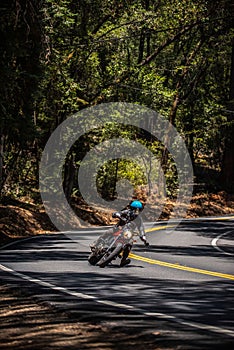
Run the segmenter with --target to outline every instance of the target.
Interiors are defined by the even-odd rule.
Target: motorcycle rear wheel
[[[94,266],[98,263],[99,259],[95,254],[91,253],[88,258],[89,265],[90,264]]]

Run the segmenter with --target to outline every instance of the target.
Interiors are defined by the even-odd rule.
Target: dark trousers
[[[132,246],[133,245],[129,244],[124,248],[123,255],[121,261],[125,261],[127,259],[132,247]]]

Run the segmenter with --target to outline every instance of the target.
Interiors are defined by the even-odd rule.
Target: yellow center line
[[[175,264],[162,261],[144,257],[131,253],[128,255],[133,259],[141,261],[152,264],[176,269],[185,271],[190,272],[208,275],[227,279],[232,280],[234,280],[234,275],[222,273],[201,269],[185,266],[179,264]],[[155,228],[147,229],[146,232],[151,232],[156,231],[163,230],[167,228],[172,228],[178,226],[176,225],[163,225]],[[234,218],[234,216],[228,216],[230,217],[222,218],[214,218],[214,220],[226,220]]]
[[[160,225],[160,226],[144,230],[147,232],[151,232],[155,231],[162,230],[169,228],[177,227],[179,225],[177,224],[172,224],[170,225],[166,224],[164,225]],[[208,218],[210,217],[206,218],[209,219],[206,221],[210,221],[233,220],[234,218],[234,216],[232,215],[226,217]],[[192,222],[198,222],[200,221],[192,218],[189,220]],[[204,219],[205,221],[205,218]]]
[[[176,225],[164,225],[156,227],[150,229],[146,229],[145,232],[151,232],[161,230],[163,230],[167,228],[172,228],[178,226]]]
[[[229,219],[233,220],[234,218],[234,216],[230,215],[232,216],[222,217],[212,218],[211,221],[228,220],[231,220]]]
[[[128,255],[133,259],[141,261],[148,263],[166,267],[172,268],[189,272],[197,273],[202,274],[209,275],[213,276],[227,279],[234,280],[234,275],[221,273],[213,271],[206,270],[184,266],[179,264],[175,264],[162,261],[148,258],[131,253]]]

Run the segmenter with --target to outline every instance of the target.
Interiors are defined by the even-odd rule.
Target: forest
[[[42,153],[49,138],[59,125],[73,114],[91,107],[112,102],[121,102],[139,105],[158,112],[174,126],[185,142],[193,166],[195,190],[216,192],[224,190],[228,193],[234,192],[234,26],[234,6],[232,0],[38,0],[2,0],[0,6],[1,14],[0,35],[1,39],[0,84],[1,107],[0,126],[0,190],[1,198],[11,197],[16,198],[27,196],[40,203],[39,170]],[[67,154],[63,174],[63,186],[67,201],[82,196],[75,180],[80,165],[86,153],[103,141],[117,136],[134,140],[151,150],[160,161],[166,181],[166,195],[171,198],[176,196],[177,177],[172,157],[159,141],[134,128],[107,123],[105,128],[88,132],[75,143]],[[127,179],[135,187],[147,185],[147,179],[143,176],[140,167],[125,159],[114,159],[104,163],[97,174],[97,187],[103,198],[111,200],[116,196],[116,182],[120,179]]]

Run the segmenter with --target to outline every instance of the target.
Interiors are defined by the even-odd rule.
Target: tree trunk
[[[4,136],[0,134],[0,195],[1,195],[4,183],[4,173],[3,168],[4,152],[3,146],[4,144]]]
[[[230,90],[229,107],[230,113],[228,119],[228,125],[226,129],[226,136],[225,145],[221,175],[221,179],[222,183],[226,190],[234,192],[234,40],[233,38],[232,45],[231,70],[230,85]]]
[[[113,183],[112,188],[112,197],[113,199],[116,195],[116,186],[118,179],[118,174],[119,162],[119,158],[117,158],[116,161],[115,174]]]
[[[65,168],[64,179],[63,188],[64,186],[64,192],[68,202],[70,202],[73,188],[75,183],[76,175],[76,168],[74,162],[74,157],[72,154],[67,161]]]
[[[171,126],[175,126],[175,123],[177,111],[179,103],[179,95],[178,91],[177,91],[174,97],[174,100],[171,109],[169,119],[170,124],[168,128],[168,130],[166,130],[166,135],[164,145],[164,147],[161,160],[161,165],[164,172],[168,171],[167,170],[168,161],[169,155],[168,146],[171,128]],[[179,84],[178,82],[177,87],[179,90]]]

